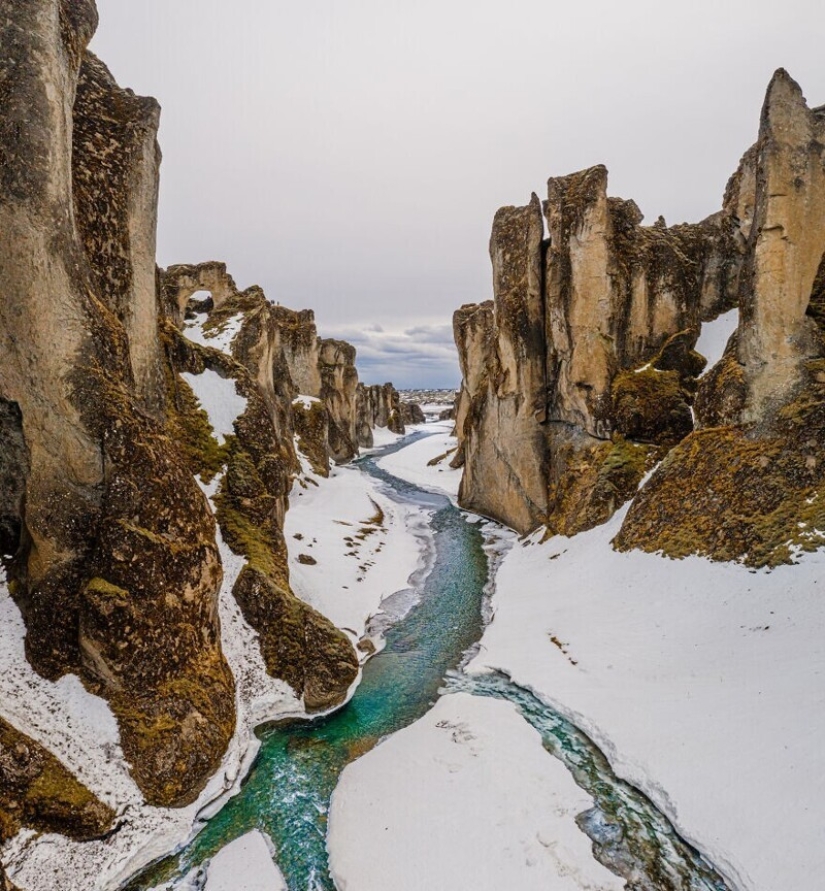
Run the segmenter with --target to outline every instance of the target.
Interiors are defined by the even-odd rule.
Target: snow
[[[234,422],[246,410],[247,400],[237,393],[234,380],[221,377],[218,373],[208,368],[202,374],[196,375],[182,372],[181,376],[191,387],[202,407],[206,411],[219,443],[223,444],[226,437],[234,433]]]
[[[207,869],[207,876],[205,891],[286,891],[287,887],[281,872],[273,861],[269,842],[260,831],[252,831],[226,846],[212,859]]]
[[[204,312],[195,314],[194,319],[187,321],[184,326],[184,334],[191,341],[202,346],[214,348],[222,352],[231,354],[231,345],[243,325],[245,317],[241,311],[230,317],[218,328],[214,328],[204,331],[204,326],[208,320],[209,314]]]
[[[429,535],[425,513],[388,497],[379,483],[352,466],[333,468],[329,479],[318,479],[307,471],[294,482],[285,523],[285,534],[288,546],[291,585],[297,595],[327,617],[338,627],[348,631],[358,640],[363,634],[370,617],[379,611],[382,600],[409,587],[409,579],[421,566],[425,540]],[[306,565],[298,560],[301,555],[318,561],[313,565]]]
[[[706,370],[710,370],[722,357],[729,338],[737,328],[739,319],[739,309],[734,309],[720,315],[715,320],[701,324],[701,332],[695,350],[708,360]]]
[[[82,844],[57,836],[22,832],[3,848],[3,862],[15,883],[25,891],[105,891],[119,887],[131,874],[189,840],[201,822],[217,812],[227,797],[237,792],[260,747],[254,728],[265,721],[305,714],[301,704],[289,686],[268,676],[257,642],[257,633],[246,623],[231,590],[245,561],[232,553],[219,535],[218,540],[225,576],[219,598],[223,650],[236,680],[237,729],[219,769],[194,804],[178,810],[148,807],[128,773],[114,717],[104,701],[87,693],[74,675],[53,684],[41,679],[30,667],[23,652],[24,624],[4,581],[0,577],[0,714],[18,728],[43,744],[102,799],[118,810],[122,828],[108,840]]]
[[[386,427],[377,427],[372,429],[374,445],[372,449],[361,449],[362,454],[369,454],[375,450],[395,443],[399,440],[403,438],[404,434],[397,434],[393,432]]]
[[[295,406],[299,405],[308,410],[312,408],[313,404],[320,404],[321,400],[319,398],[301,394],[293,400],[292,404]]]
[[[811,876],[825,874],[825,846],[821,845],[825,791],[825,634],[825,553],[805,555],[798,564],[769,572],[693,558],[678,561],[639,552],[616,554],[609,545],[622,520],[623,512],[606,525],[571,539],[558,537],[539,545],[540,533],[515,546],[505,558],[497,576],[493,618],[469,671],[503,670],[518,684],[531,688],[589,734],[610,759],[618,774],[646,792],[678,827],[740,890],[763,891],[810,886]]]
[[[592,806],[592,800],[575,784],[565,767],[543,749],[539,736],[508,703],[460,693],[443,697],[423,719],[394,735],[346,768],[331,801],[328,844],[332,875],[340,891],[404,891],[468,889],[490,891],[512,888],[522,891],[619,891],[625,884],[593,859],[590,839],[577,827],[574,817]]]
[[[434,431],[425,438],[412,443],[400,451],[378,459],[377,463],[379,467],[391,474],[425,489],[446,495],[456,502],[462,471],[452,469],[449,465],[457,445],[456,439],[452,436],[453,422],[441,422],[416,426],[411,430]],[[429,466],[429,461],[447,455],[437,465]]]

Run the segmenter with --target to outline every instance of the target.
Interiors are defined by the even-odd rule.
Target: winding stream
[[[481,531],[443,496],[428,493],[381,470],[373,459],[408,446],[414,437],[409,438],[359,462],[361,470],[380,480],[392,497],[413,503],[430,515],[435,547],[431,569],[417,588],[415,605],[385,633],[386,647],[365,665],[361,684],[349,704],[333,715],[313,721],[291,721],[258,728],[262,746],[255,764],[241,789],[183,850],[154,864],[124,886],[124,891],[147,891],[188,875],[231,841],[257,828],[273,839],[279,864],[290,891],[336,891],[328,871],[326,836],[328,804],[343,767],[374,747],[380,740],[422,718],[441,694],[457,691],[509,700],[541,735],[546,749],[565,763],[579,784],[595,799],[595,807],[579,817],[579,826],[593,839],[595,856],[625,879],[633,891],[730,891],[729,887],[701,855],[679,838],[668,821],[646,797],[616,777],[603,754],[586,736],[530,692],[518,687],[503,675],[466,676],[458,671],[464,653],[480,639],[483,629],[482,611],[488,568]]]

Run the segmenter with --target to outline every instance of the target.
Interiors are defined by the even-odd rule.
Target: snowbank
[[[620,555],[609,546],[623,518],[620,514],[605,526],[571,539],[556,538],[542,545],[537,536],[511,549],[499,571],[493,603],[495,617],[469,670],[503,669],[519,684],[532,688],[587,732],[607,754],[618,774],[643,789],[674,822],[739,888],[762,891],[810,886],[812,876],[824,874],[825,772],[825,602],[825,553],[806,555],[800,565],[759,572],[697,558],[676,561],[637,552]]]
[[[354,467],[332,468],[329,480],[318,480],[308,471],[294,483],[285,524],[285,533],[288,546],[291,584],[297,595],[327,617],[338,627],[350,631],[356,639],[362,637],[369,618],[379,610],[382,599],[409,587],[409,579],[421,565],[423,547],[420,538],[429,535],[425,515],[420,511],[386,496],[379,483]]]
[[[451,434],[454,424],[450,422],[440,422],[409,428],[413,430],[434,431],[425,438],[411,444],[400,451],[377,460],[378,466],[395,476],[428,490],[445,494],[456,502],[462,471],[452,469],[449,465],[457,445],[456,440]],[[441,458],[438,463],[429,467],[429,462]]]
[[[246,410],[247,400],[237,393],[234,380],[221,377],[218,373],[207,368],[202,374],[181,373],[181,376],[191,387],[202,407],[206,411],[219,443],[223,444],[225,438],[234,433],[234,421]]]
[[[257,831],[252,831],[234,841],[221,850],[211,861],[208,867],[205,891],[286,891],[287,887],[281,872],[273,862],[270,846],[263,834]]]
[[[587,889],[619,891],[625,884],[593,859],[590,841],[573,821],[576,815],[592,806],[592,801],[574,782],[565,767],[543,749],[540,738],[509,703],[457,694],[443,697],[424,718],[396,734],[346,768],[331,801],[328,845],[333,876],[340,891],[421,891],[454,891],[458,889],[489,891],[512,888],[522,891],[581,891]]]

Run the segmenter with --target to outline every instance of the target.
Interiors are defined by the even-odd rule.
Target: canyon
[[[321,805],[308,798],[309,835],[342,888],[356,875],[363,884],[420,887],[428,877],[426,856],[371,857],[380,822],[397,821],[389,852],[421,839],[407,807],[442,772],[495,769],[505,748],[492,728],[499,721],[557,801],[555,830],[571,845],[558,875],[612,887],[635,880],[637,864],[601,824],[591,797],[556,764],[515,714],[532,711],[534,731],[552,714],[630,798],[638,791],[710,888],[771,889],[782,878],[756,823],[741,840],[733,830],[786,788],[814,796],[795,767],[770,750],[771,776],[761,777],[763,751],[742,734],[769,700],[781,718],[764,748],[784,734],[812,777],[822,776],[786,689],[755,664],[768,652],[813,712],[820,703],[809,677],[820,613],[813,593],[825,536],[825,107],[809,107],[798,84],[781,68],[768,85],[755,143],[745,152],[716,213],[697,223],[645,225],[636,202],[610,196],[604,165],[549,179],[545,198],[498,210],[489,243],[494,297],[455,310],[453,327],[462,380],[454,408],[360,379],[355,345],[319,334],[314,311],[281,306],[256,285],[239,287],[223,262],[157,266],[161,106],[122,87],[88,47],[99,21],[94,0],[36,0],[9,5],[0,27],[0,732],[0,890],[41,891],[117,887],[189,842],[249,777],[260,782],[258,727],[283,720],[325,791]],[[555,844],[533,831],[544,803],[534,794],[513,838],[547,871]],[[315,734],[340,725],[334,780]],[[408,774],[393,768],[438,737],[441,755],[421,758]],[[358,724],[344,708],[362,682],[368,717]],[[812,846],[783,802],[783,819],[798,834],[797,869]],[[483,861],[460,847],[454,885]],[[728,770],[730,799],[718,803],[708,791]],[[405,657],[415,650],[428,663],[427,686]],[[720,690],[694,682],[708,664],[718,673]],[[645,716],[628,729],[624,696]],[[659,853],[645,852],[647,875],[657,875]],[[406,667],[393,679],[382,674],[395,658]],[[782,594],[789,615],[769,619]],[[490,807],[504,812],[513,797],[503,793]],[[478,832],[483,813],[460,813]],[[459,802],[471,811],[478,781]],[[706,745],[711,769],[697,783]],[[259,731],[277,749],[279,729]],[[410,605],[418,592],[423,620]]]
[[[525,533],[544,525],[550,534],[574,535],[603,523],[632,498],[634,503],[615,541],[619,548],[660,551],[673,557],[698,554],[760,566],[792,561],[794,554],[821,546],[823,469],[821,405],[825,343],[821,321],[825,236],[823,144],[825,109],[809,109],[800,88],[784,70],[777,71],[767,89],[757,143],[748,150],[728,184],[721,211],[697,224],[641,226],[642,215],[635,202],[609,197],[604,166],[548,180],[547,199],[497,211],[490,242],[495,299],[458,309],[453,321],[463,378],[455,423],[460,445],[452,465],[464,468],[459,503]],[[703,328],[733,310],[739,322],[719,361],[710,368],[695,348]]]

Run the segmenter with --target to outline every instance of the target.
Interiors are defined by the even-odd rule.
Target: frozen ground
[[[287,887],[282,875],[272,859],[271,847],[264,835],[256,830],[237,839],[219,852],[211,861],[208,867],[205,891],[286,891]]]
[[[618,554],[609,545],[622,520],[618,515],[607,525],[572,539],[557,538],[540,545],[537,536],[511,549],[499,571],[493,603],[495,617],[469,670],[500,669],[535,691],[589,733],[609,757],[617,773],[648,793],[685,837],[697,844],[740,890],[761,891],[810,887],[811,877],[825,875],[825,750],[821,743],[825,721],[825,554],[806,555],[799,565],[766,572],[694,558],[678,561],[641,553]]]
[[[509,888],[525,891],[619,891],[625,884],[593,859],[588,838],[577,827],[574,816],[592,806],[592,801],[574,782],[565,767],[543,749],[539,735],[518,714],[510,703],[460,694],[444,696],[424,718],[396,734],[346,768],[331,803],[329,846],[333,876],[340,891],[416,891],[499,890]]]
[[[609,546],[622,521],[624,511],[605,526],[571,539],[558,537],[540,545],[538,535],[512,546],[497,574],[492,620],[469,671],[499,669],[533,690],[589,733],[610,759],[617,773],[648,793],[684,836],[698,845],[741,891],[774,891],[811,886],[812,876],[825,875],[825,748],[820,744],[825,727],[825,590],[825,553],[805,555],[799,565],[766,572],[694,558],[678,561],[641,553],[618,554]],[[335,870],[360,891],[383,887],[376,877],[382,869],[393,875],[399,857],[421,878],[429,833],[427,821],[406,820],[407,807],[414,815],[423,789],[434,796],[444,820],[461,825],[485,821],[472,797],[439,795],[450,769],[436,746],[433,722],[426,718],[361,759],[346,773],[333,813]],[[394,823],[409,830],[409,855],[374,844],[382,829],[360,833],[364,802],[381,800]],[[437,470],[413,455],[413,445],[385,469],[430,488],[441,487]],[[494,743],[486,737],[475,745],[503,785],[518,783],[519,757],[493,758],[484,748]],[[480,844],[471,829],[454,844],[467,850],[438,854],[452,863],[495,848]],[[396,777],[387,777],[389,752],[405,766]],[[526,887],[518,871],[497,886]],[[717,325],[719,350],[725,344],[727,319]],[[457,720],[464,720],[461,701],[451,704]],[[358,851],[371,863],[356,864]],[[421,745],[430,755],[414,755]]]
[[[332,468],[329,479],[315,478],[305,465],[304,474],[293,485],[285,526],[288,547],[291,585],[296,594],[358,640],[364,634],[369,618],[379,611],[383,599],[406,588],[413,573],[421,567],[426,540],[429,536],[426,515],[387,496],[378,482],[352,466]]]
[[[454,502],[457,498],[462,471],[451,469],[449,465],[456,447],[456,441],[452,434],[453,422],[437,422],[408,428],[410,433],[422,429],[429,434],[426,438],[413,443],[399,452],[378,459],[377,463],[379,467],[400,478],[426,489],[448,495]],[[428,467],[428,462],[438,460],[437,464]]]

